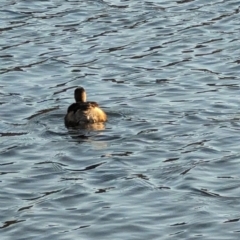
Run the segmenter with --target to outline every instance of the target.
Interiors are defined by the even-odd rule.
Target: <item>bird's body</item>
[[[74,97],[75,95],[75,100],[76,102],[72,104],[68,107],[67,114],[66,114],[64,119],[65,121],[65,125],[68,127],[74,127],[88,123],[98,123],[105,122],[107,121],[107,117],[106,113],[102,110],[96,102],[87,102],[86,99],[86,93],[84,89],[85,88],[80,87],[76,89],[75,88]]]

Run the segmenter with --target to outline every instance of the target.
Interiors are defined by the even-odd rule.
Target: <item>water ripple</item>
[[[26,1],[12,1],[0,2],[1,21],[0,57],[1,61],[0,99],[1,117],[0,121],[1,159],[0,181],[1,185],[1,235],[3,239],[14,238],[18,233],[19,239],[39,238],[41,231],[41,238],[66,239],[80,237],[86,239],[96,238],[115,239],[131,238],[136,239],[167,239],[171,238],[188,239],[237,239],[239,216],[236,210],[239,206],[239,170],[239,101],[237,97],[239,89],[239,28],[237,20],[239,13],[239,3],[233,0],[209,1],[192,0],[164,1],[80,1],[76,0]],[[66,129],[63,120],[67,108],[73,101],[73,89],[81,85],[86,88],[89,101],[98,101],[107,113],[109,120],[104,127],[90,126],[85,129]]]

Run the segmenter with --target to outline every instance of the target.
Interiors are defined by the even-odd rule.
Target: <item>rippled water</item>
[[[1,22],[0,56],[1,62],[0,77],[0,137],[1,145],[0,156],[1,212],[0,221],[0,239],[188,239],[239,239],[240,175],[239,171],[240,155],[239,144],[240,140],[239,81],[240,45],[239,34],[239,2],[231,0],[211,1],[202,0],[156,1],[101,1],[60,0],[40,1],[7,0],[0,2]],[[63,120],[67,108],[73,101],[73,91],[76,86],[84,86],[90,100],[99,102],[109,117],[105,130],[95,131],[66,129]]]

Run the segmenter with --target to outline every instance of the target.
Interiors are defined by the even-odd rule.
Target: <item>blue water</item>
[[[146,239],[239,239],[240,177],[239,169],[240,159],[240,123],[239,98],[240,90],[239,3],[233,0],[211,1],[100,1],[57,0],[41,1],[5,1],[0,2],[1,37],[0,42],[0,141],[1,145],[0,154],[0,233],[1,239]],[[63,121],[67,108],[73,101],[73,92],[76,86],[82,86],[87,90],[89,100],[98,102],[107,113],[109,120],[102,129],[66,129]]]

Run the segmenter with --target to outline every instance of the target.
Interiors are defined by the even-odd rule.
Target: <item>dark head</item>
[[[87,98],[86,93],[84,89],[85,88],[79,87],[77,88],[76,88],[74,93],[75,101],[78,102],[86,102],[86,96]]]

